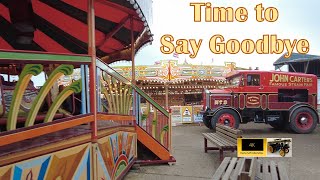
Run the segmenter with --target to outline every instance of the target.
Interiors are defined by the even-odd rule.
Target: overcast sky
[[[154,40],[152,44],[141,49],[136,56],[136,65],[146,64],[144,65],[152,64],[156,61],[168,59],[176,59],[171,55],[165,55],[160,52],[160,37],[165,34],[171,34],[175,39],[204,39],[197,57],[191,60],[187,55],[179,55],[179,61],[182,62],[187,58],[187,62],[194,64],[212,64],[212,58],[214,65],[222,65],[227,61],[231,61],[236,62],[237,66],[246,67],[258,67],[264,70],[269,70],[274,69],[272,64],[282,55],[259,55],[255,53],[248,55],[241,53],[234,55],[227,54],[217,55],[212,53],[209,49],[209,41],[211,37],[216,34],[220,34],[224,36],[225,40],[232,39],[237,39],[240,41],[247,38],[255,41],[261,38],[263,34],[277,34],[279,39],[307,39],[310,44],[310,49],[309,54],[320,55],[320,41],[319,20],[320,16],[318,12],[318,7],[320,7],[320,1],[314,0],[303,1],[299,0],[227,0],[207,1],[173,0],[153,0],[153,24],[151,24],[151,30],[154,35]],[[221,7],[232,7],[235,9],[242,6],[248,10],[248,19],[245,23],[233,22],[193,22],[193,7],[189,6],[189,2],[211,2],[212,6]],[[276,7],[279,12],[279,19],[275,22],[256,22],[254,7],[261,2],[265,8],[270,7]],[[130,63],[118,63],[115,65],[130,65]]]
[[[282,55],[259,55],[254,53],[250,55],[239,53],[235,55],[223,54],[225,55],[216,55],[211,52],[208,45],[211,37],[216,34],[220,34],[224,36],[225,40],[232,39],[237,39],[240,41],[244,39],[251,39],[255,41],[261,38],[263,34],[277,34],[279,39],[307,39],[310,44],[310,50],[309,54],[320,55],[320,17],[319,13],[320,1],[316,0],[309,0],[305,1],[297,0],[218,0],[214,1],[174,0],[153,0],[153,23],[150,24],[152,33],[154,34],[154,40],[152,44],[142,48],[136,55],[136,65],[150,65],[157,61],[162,60],[175,59],[172,54],[166,56],[160,52],[160,37],[165,34],[171,34],[175,39],[203,39],[198,55],[195,59],[191,59],[186,55],[180,55],[178,60],[182,63],[186,59],[188,63],[197,64],[203,64],[224,65],[224,62],[236,62],[237,66],[242,67],[258,67],[262,70],[274,70],[273,63]],[[248,19],[245,23],[233,22],[226,23],[222,22],[203,22],[197,23],[193,22],[193,7],[189,6],[189,2],[211,2],[212,6],[221,7],[232,7],[235,9],[239,7],[245,7],[248,11]],[[270,7],[276,7],[279,12],[279,19],[274,23],[264,22],[260,23],[255,20],[255,14],[254,7],[261,2],[265,8]],[[117,62],[112,66],[127,65],[131,65],[131,62]],[[43,74],[33,78],[36,85],[40,86],[44,82],[36,80]]]

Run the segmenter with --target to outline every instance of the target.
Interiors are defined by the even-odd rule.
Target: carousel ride
[[[175,161],[170,152],[171,142],[169,113],[160,106],[133,82],[128,80],[107,65],[118,60],[133,61],[133,73],[135,52],[145,44],[153,40],[149,26],[152,14],[151,1],[130,0],[114,1],[110,0],[84,1],[6,0],[0,2],[0,69],[1,73],[0,128],[0,179],[121,179],[134,163],[166,163]],[[138,107],[143,97],[153,109],[153,113],[141,114]],[[59,84],[60,78],[74,73],[76,71],[80,72],[80,76],[69,83],[63,85]],[[152,121],[153,127],[139,126],[141,121]]]

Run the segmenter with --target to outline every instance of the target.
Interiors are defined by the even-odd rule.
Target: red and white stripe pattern
[[[43,51],[56,53],[86,54],[88,47],[87,4],[87,1],[63,0],[2,0],[0,3],[0,49],[17,50],[24,50]],[[141,34],[145,27],[143,21],[141,21],[132,5],[127,1],[105,0],[96,0],[95,5],[96,27],[95,32],[98,58],[114,52],[119,51],[127,47],[131,44],[130,32],[131,26],[129,17],[133,15],[134,19],[133,24],[134,35],[136,39]],[[106,39],[107,34],[114,30],[119,23],[125,18],[128,18],[120,29],[111,36]],[[17,24],[26,24],[32,29],[36,29],[29,32],[21,32],[21,29],[17,28]],[[28,36],[32,41],[28,44],[19,44],[18,38],[28,40]]]

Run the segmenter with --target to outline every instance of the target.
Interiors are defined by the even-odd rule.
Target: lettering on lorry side
[[[271,77],[271,81],[270,79],[269,84],[271,86],[312,86],[312,82],[313,82],[312,78],[308,77],[304,77],[292,75],[288,75],[280,74],[273,73]]]
[[[214,100],[214,105],[227,105],[228,104],[227,100],[216,100],[218,99]]]
[[[251,105],[256,105],[260,103],[260,97],[258,96],[248,96],[247,99],[247,103]]]

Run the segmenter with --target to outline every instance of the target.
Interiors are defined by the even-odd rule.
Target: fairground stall
[[[236,67],[236,63],[232,62],[225,62],[225,66],[207,65],[196,65],[185,61],[179,65],[178,60],[159,60],[161,61],[156,61],[154,65],[142,65],[136,66],[136,84],[144,91],[163,107],[169,107],[172,111],[172,124],[176,125],[184,123],[195,123],[202,122],[202,116],[200,112],[203,108],[203,88],[214,89],[223,87],[225,84],[225,76],[230,72],[234,70],[242,69],[244,68]],[[131,66],[117,66],[117,64],[112,64],[113,68],[122,75],[127,78],[130,78],[131,74]],[[142,99],[141,108],[142,112],[154,111],[148,107],[148,103]]]
[[[149,24],[151,23],[152,11],[151,1],[129,0],[114,1],[102,0],[75,1],[21,0],[5,0],[0,2],[0,96],[0,179],[121,179],[134,163],[166,163],[175,161],[170,152],[171,145],[170,134],[170,114],[135,85],[135,81],[129,81],[107,65],[118,60],[127,60],[132,61],[134,73],[134,60],[135,52],[142,46],[152,40]],[[154,114],[146,114],[142,117],[138,107],[142,96],[154,110]],[[67,84],[61,84],[60,79],[79,71],[80,75]],[[142,119],[152,119],[153,127],[149,129],[140,125]]]
[[[161,60],[152,65],[142,65],[136,66],[136,84],[160,104],[165,107],[168,106],[201,105],[203,88],[218,88],[225,84],[225,75],[233,70],[243,69],[235,66],[237,65],[233,62],[226,62],[225,66],[205,65],[193,65],[195,64],[185,62],[179,65],[178,60]],[[131,74],[131,66],[121,66],[113,65],[114,69],[126,78],[130,78]],[[166,99],[166,94],[168,94],[168,99]]]

